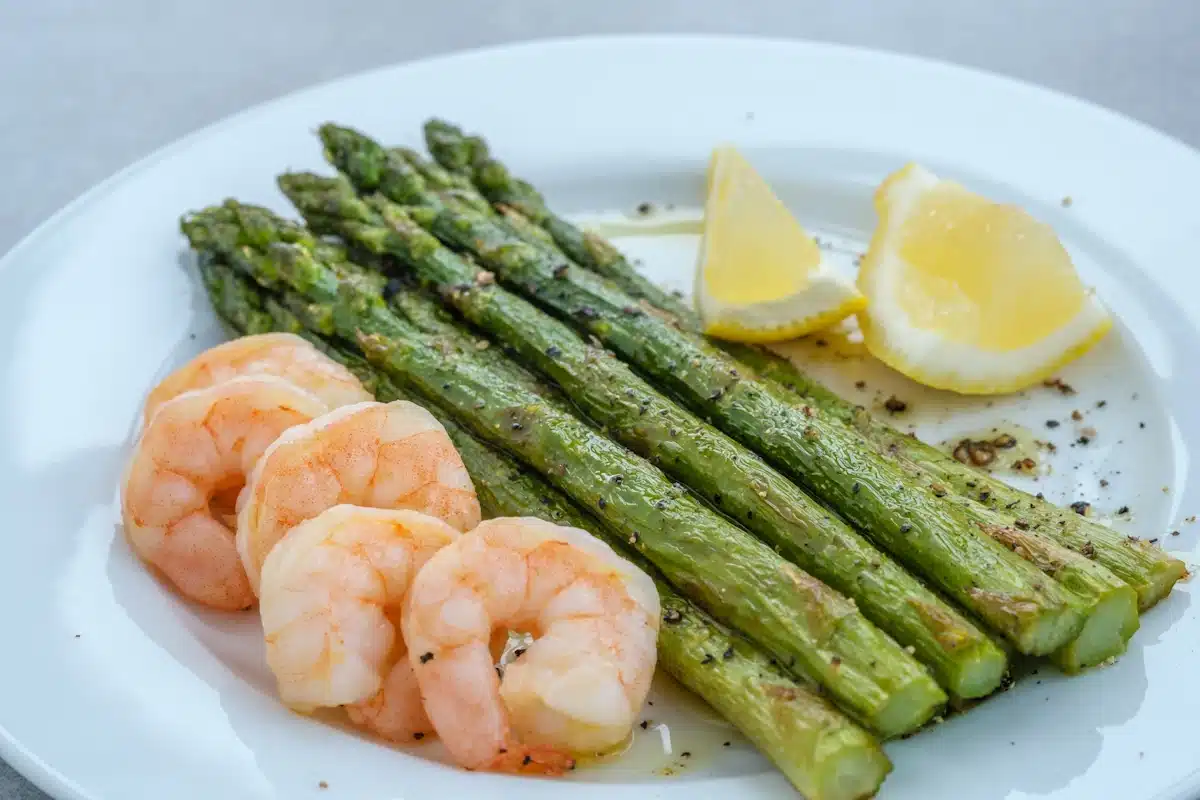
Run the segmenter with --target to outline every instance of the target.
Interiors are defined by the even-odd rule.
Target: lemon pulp
[[[1050,227],[1015,206],[996,204],[952,184],[944,184],[926,194],[902,229],[899,255],[905,263],[913,267],[899,299],[914,326],[932,331],[949,340],[970,343],[987,350],[1004,351],[1026,347],[1044,338],[1073,318],[1082,307],[1085,291],[1067,253]],[[1030,284],[1038,286],[1035,292],[1019,291]]]

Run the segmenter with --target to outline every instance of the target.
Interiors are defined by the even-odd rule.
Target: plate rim
[[[614,48],[685,44],[701,47],[751,43],[767,47],[806,50],[812,53],[864,59],[885,65],[900,64],[932,70],[976,83],[1009,89],[1025,97],[1051,102],[1074,113],[1098,115],[1173,153],[1175,157],[1193,160],[1200,166],[1200,150],[1181,139],[1125,113],[1085,99],[1017,77],[925,56],[892,50],[805,39],[739,34],[675,33],[577,34],[573,35],[516,40],[481,47],[463,48],[420,58],[401,60],[305,85],[230,113],[160,146],[104,178],[62,206],[17,240],[0,258],[0,275],[17,268],[22,258],[72,218],[94,206],[116,188],[155,165],[230,126],[259,115],[269,115],[279,107],[308,95],[329,91],[371,77],[469,59],[485,59],[518,51],[548,51],[579,46],[602,46]],[[0,721],[0,757],[16,772],[49,796],[66,800],[94,800],[95,796],[24,746]],[[1183,796],[1182,792],[1200,787],[1200,764],[1168,789],[1162,798]]]

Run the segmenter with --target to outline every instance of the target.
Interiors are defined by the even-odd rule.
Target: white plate
[[[1200,156],[1172,140],[1100,109],[1021,84],[909,58],[810,44],[715,38],[619,38],[550,42],[471,53],[378,71],[305,91],[235,117],[166,149],[101,185],[52,219],[5,258],[0,276],[0,339],[7,348],[0,416],[6,428],[0,466],[5,539],[0,544],[0,605],[4,610],[4,656],[0,663],[0,715],[4,757],[54,795],[72,798],[557,797],[560,783],[468,774],[373,742],[328,724],[291,715],[275,701],[251,615],[235,618],[199,612],[179,602],[135,561],[117,528],[116,485],[143,395],[156,378],[217,338],[211,316],[181,255],[178,214],[232,195],[286,209],[271,180],[283,168],[323,168],[312,129],[327,118],[358,126],[390,143],[420,144],[420,123],[438,113],[488,135],[497,152],[571,212],[631,207],[640,200],[695,206],[710,147],[728,139],[744,148],[810,228],[857,248],[873,226],[869,192],[882,176],[911,158],[1000,198],[1018,201],[1057,227],[1085,274],[1121,319],[1115,335],[1065,374],[1082,392],[1069,399],[1041,389],[994,406],[962,401],[954,417],[937,411],[943,402],[863,364],[825,364],[830,373],[866,372],[872,387],[906,393],[926,434],[954,433],[996,418],[1031,425],[1083,408],[1098,437],[1087,448],[1066,446],[1078,432],[1070,421],[1052,433],[1063,447],[1040,487],[1055,499],[1093,499],[1101,509],[1133,505],[1131,531],[1154,536],[1178,527],[1165,544],[1186,557],[1195,552],[1198,527],[1182,520],[1200,509],[1187,472],[1200,438],[1197,238],[1194,190],[1200,183]],[[1200,620],[1186,585],[1146,617],[1129,653],[1116,665],[1070,681],[1046,673],[925,734],[887,747],[896,765],[882,797],[967,800],[1014,798],[1186,798],[1200,789],[1194,721],[1200,717]],[[569,790],[575,798],[636,797],[780,796],[787,784],[746,746],[722,748],[720,725],[677,699],[661,698],[647,716],[672,722],[674,757],[663,756],[659,733],[639,739],[636,763],[578,772]],[[630,242],[663,277],[686,280],[691,242],[656,239]],[[670,778],[659,774],[684,748],[696,751],[687,768]]]

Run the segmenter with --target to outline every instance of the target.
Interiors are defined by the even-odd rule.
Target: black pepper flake
[[[984,490],[979,493],[979,498],[981,502],[986,502],[990,501],[991,497],[991,492],[987,490]]]
[[[682,758],[689,758],[692,756],[691,755],[690,751],[684,751],[680,754]]]
[[[640,727],[645,731],[648,727],[648,720],[644,720],[640,722]]]
[[[1107,405],[1107,401],[1103,400],[1096,402],[1096,408],[1101,409],[1105,408]]]
[[[594,319],[599,317],[599,313],[594,309],[589,306],[583,306],[576,311],[576,315],[585,319]]]
[[[889,413],[896,414],[901,413],[907,410],[909,404],[893,395],[884,402],[884,407]]]
[[[852,485],[852,493],[857,494],[861,491],[861,487],[860,483],[856,482]]]
[[[912,529],[912,524],[905,523],[900,526],[900,533],[905,534],[909,533]]]
[[[532,763],[532,756],[526,755],[522,761],[522,765],[526,766]]]
[[[1020,500],[1017,500],[1005,505],[1005,509],[1010,510],[1016,507],[1020,502]]]
[[[607,502],[605,498],[598,498],[598,508],[602,509],[606,508]]]
[[[733,658],[735,654],[734,649],[731,644],[723,653],[721,657],[725,660],[729,660]]]
[[[526,652],[526,648],[518,648],[513,651],[513,658],[514,660],[518,659]]]
[[[1139,422],[1139,428],[1141,429],[1145,429],[1146,427],[1146,423],[1144,422]]]
[[[668,433],[671,438],[675,438],[678,434],[678,430],[674,428],[670,428],[672,429],[669,429]]]
[[[706,654],[700,663],[703,665],[707,665],[715,662],[716,660],[712,654]]]
[[[1109,485],[1109,481],[1106,479],[1101,479],[1099,482],[1100,487],[1103,488],[1107,488]]]
[[[1077,393],[1073,386],[1066,383],[1060,378],[1055,378],[1044,381],[1043,385],[1048,388],[1057,389],[1062,395],[1067,396],[1075,395]]]
[[[419,657],[420,664],[426,664],[428,661],[433,660],[434,656],[433,652],[426,652]]]
[[[682,621],[683,615],[676,609],[668,609],[663,616],[663,621],[669,624],[673,624]]]
[[[555,279],[560,279],[565,277],[569,269],[569,265],[564,263],[556,266],[553,270],[552,274]]]
[[[1091,440],[1091,438],[1087,436],[1080,436],[1076,441],[1077,444],[1081,446],[1085,446],[1089,444]]]
[[[559,358],[562,354],[562,349],[555,345],[551,345],[551,346],[547,348],[545,352],[548,357],[553,358]]]
[[[1180,531],[1178,530],[1172,530],[1170,533],[1171,536],[1178,536],[1180,535]]]
[[[1030,523],[1022,519],[1018,519],[1014,521],[1014,526],[1020,530],[1025,531],[1030,530]]]
[[[856,389],[861,390],[865,389],[867,385],[864,380],[859,380],[854,383]]]
[[[730,741],[726,741],[722,743],[724,747],[729,747],[731,746],[731,742]]]
[[[622,485],[624,478],[622,474],[616,474],[610,477],[611,482],[617,485]]]
[[[1126,505],[1120,507],[1117,511],[1117,515],[1122,515],[1130,513],[1130,507]]]
[[[445,390],[450,390],[451,388],[451,384],[449,383],[443,383],[442,385],[442,389]]]
[[[1013,686],[1015,682],[1015,679],[1011,673],[1005,673],[1001,680],[1000,689],[1003,691],[1007,690]]]
[[[716,389],[708,396],[711,401],[717,401],[724,393],[724,389]]]
[[[649,215],[653,210],[653,205],[649,202],[644,201],[639,203],[636,210],[638,214],[644,216]]]
[[[655,502],[655,508],[661,510],[665,509],[667,504],[665,500],[659,500]]]
[[[513,422],[511,426],[511,430],[518,431],[523,429],[523,425],[519,422]]]
[[[413,735],[414,740],[419,741],[423,739],[425,734],[422,732],[415,732]]]
[[[1058,420],[1050,419],[1045,422],[1045,427],[1052,429],[1056,428],[1060,426],[1060,422]]]

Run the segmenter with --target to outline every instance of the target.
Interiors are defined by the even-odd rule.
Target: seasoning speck
[[[855,382],[855,388],[859,390],[864,390],[868,384],[863,380],[859,380]]]
[[[712,654],[705,654],[705,655],[701,662],[702,665],[707,665],[715,662],[716,660]]]
[[[425,734],[422,732],[415,732],[413,735],[414,740],[420,741],[424,738]]]
[[[654,210],[653,206],[650,202],[642,201],[636,208],[637,214],[641,216],[649,216]]]
[[[1045,426],[1050,429],[1054,429],[1059,427],[1061,423],[1057,420],[1051,419],[1045,422]]]
[[[560,279],[565,277],[569,269],[569,265],[564,263],[559,265],[554,268],[552,273],[554,278]]]
[[[326,781],[323,780],[318,782],[318,788],[324,790],[324,789],[328,789],[329,785]]]
[[[680,754],[682,758],[689,758],[692,756],[691,755],[690,751],[684,751]]]
[[[722,655],[723,660],[729,660],[733,658],[735,654],[733,647],[729,645]]]
[[[607,507],[607,502],[605,498],[598,498],[598,508],[603,509]]]
[[[884,407],[889,413],[896,414],[901,413],[907,410],[909,404],[893,395],[892,395],[884,402]]]
[[[648,720],[644,720],[640,722],[640,727],[645,731],[648,727]]]
[[[1130,506],[1124,505],[1118,509],[1116,513],[1119,515],[1125,515],[1130,513]]]
[[[676,609],[668,609],[663,616],[663,621],[669,624],[677,623],[682,621],[683,617],[680,611]]]
[[[1095,558],[1095,548],[1092,542],[1088,541],[1080,548],[1081,554],[1090,559]]]
[[[905,534],[909,533],[912,529],[912,524],[905,523],[900,526],[900,533]]]
[[[555,345],[551,345],[551,346],[547,348],[545,352],[547,356],[552,358],[556,358],[562,355],[562,349]]]
[[[1075,395],[1077,393],[1073,386],[1066,383],[1060,378],[1055,378],[1044,381],[1043,385],[1048,388],[1057,389],[1059,393],[1065,396]]]
[[[515,431],[522,430],[523,426],[520,422],[513,422],[511,425],[511,429]]]
[[[431,652],[426,652],[419,657],[420,663],[425,664],[434,659],[434,654]]]

